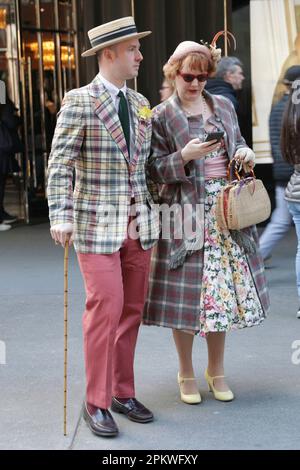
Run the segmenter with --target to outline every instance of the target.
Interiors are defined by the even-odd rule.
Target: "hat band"
[[[102,44],[121,37],[123,36],[127,36],[129,34],[137,33],[137,29],[136,26],[131,26],[129,27],[125,27],[115,32],[109,34],[103,35],[92,40],[90,40],[92,47],[95,47]]]

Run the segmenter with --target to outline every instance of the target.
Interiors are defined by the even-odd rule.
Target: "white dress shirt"
[[[109,93],[115,106],[117,112],[117,114],[119,110],[119,106],[120,98],[116,95],[118,95],[119,91],[122,91],[126,99],[127,99],[126,92],[127,94],[127,88],[126,81],[124,85],[121,89],[120,89],[103,77],[100,72],[99,72],[98,76]],[[134,132],[134,126],[130,110],[130,106],[127,100],[129,114],[130,128],[130,155],[132,156],[134,152],[135,147]]]
[[[99,72],[98,76],[105,87],[109,93],[112,99],[116,109],[117,113],[118,113],[119,108],[119,104],[120,98],[116,95],[118,95],[119,91],[122,91],[126,99],[127,87],[126,83],[125,82],[124,86],[120,89],[103,77],[100,72]]]

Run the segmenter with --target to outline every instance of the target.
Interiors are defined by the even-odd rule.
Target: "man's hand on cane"
[[[55,242],[55,244],[60,244],[64,248],[67,241],[69,241],[69,246],[71,246],[73,242],[73,225],[69,223],[65,224],[58,224],[53,226],[50,230],[51,236],[52,238]]]

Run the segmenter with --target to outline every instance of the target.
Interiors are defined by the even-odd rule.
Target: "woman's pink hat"
[[[174,52],[169,59],[168,62],[171,66],[175,61],[177,61],[187,56],[188,54],[193,53],[200,53],[204,54],[207,58],[209,60],[213,59],[210,51],[208,47],[193,41],[182,41],[177,47]]]
[[[221,49],[216,47],[218,46],[216,44],[219,37],[224,36],[230,46],[230,39],[234,40],[233,41],[234,49],[236,49],[236,40],[234,36],[230,31],[226,30],[222,30],[215,34],[214,38],[210,44],[201,40],[202,44],[192,41],[184,41],[179,44],[167,62],[171,65],[177,61],[185,57],[191,53],[201,53],[205,55],[209,61],[210,60],[216,63],[221,59]]]

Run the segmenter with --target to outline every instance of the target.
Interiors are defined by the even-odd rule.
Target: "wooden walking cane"
[[[68,344],[67,345],[68,339],[68,266],[69,244],[69,240],[67,240],[65,244],[64,255],[64,436],[68,435],[67,434],[67,352],[68,352],[67,348]]]

